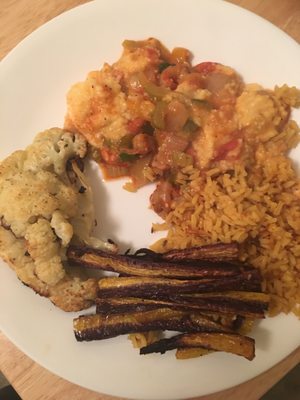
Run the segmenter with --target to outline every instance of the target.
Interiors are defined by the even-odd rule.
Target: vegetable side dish
[[[163,353],[169,350],[177,349],[176,357],[181,359],[199,356],[209,351],[226,351],[252,360],[255,355],[255,341],[246,335],[255,320],[264,318],[269,305],[269,296],[262,292],[260,271],[250,266],[238,261],[238,247],[237,243],[225,244],[217,244],[159,254],[142,248],[134,254],[118,255],[80,246],[70,246],[67,252],[67,256],[70,262],[92,269],[117,272],[120,276],[101,278],[98,284],[98,296],[96,300],[96,314],[76,317],[73,324],[75,337],[79,341],[101,340],[129,333],[134,346],[140,348],[140,354],[158,352]],[[167,330],[183,333],[169,338],[161,338],[161,333]]]
[[[0,163],[0,214],[1,218],[0,231],[0,255],[12,268],[22,282],[41,295],[49,298],[56,305],[66,311],[75,311],[87,308],[94,303],[97,293],[97,281],[74,271],[67,272],[65,267],[66,257],[66,249],[70,242],[88,244],[108,250],[115,250],[115,246],[90,236],[94,222],[94,211],[90,188],[83,173],[83,160],[86,155],[87,147],[86,141],[79,135],[66,132],[57,128],[53,128],[38,134],[31,145],[24,150],[16,151]]]

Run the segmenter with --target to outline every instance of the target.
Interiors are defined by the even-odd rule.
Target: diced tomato
[[[216,67],[219,64],[215,62],[203,62],[193,67],[193,70],[200,73],[204,75],[206,75],[214,71],[215,71]]]
[[[160,54],[158,49],[149,47],[145,47],[145,51],[150,62],[152,63],[156,63],[160,60],[159,59]]]
[[[162,85],[171,89],[171,90],[175,90],[178,86],[179,74],[180,73],[178,65],[174,66],[175,65],[170,65],[170,66],[163,70],[160,76],[160,81],[161,85]]]
[[[241,143],[241,139],[237,138],[235,138],[224,144],[218,148],[216,158],[215,156],[214,161],[219,161],[225,159],[228,153],[233,150],[237,148]]]
[[[145,122],[145,120],[141,118],[136,118],[128,122],[127,126],[129,133],[135,134],[139,132],[140,132],[142,127]]]
[[[166,68],[161,72],[160,77],[160,84],[164,87],[170,88],[171,90],[175,90],[179,84],[190,71],[188,66],[185,64],[178,64],[174,65],[171,65]]]
[[[115,150],[107,148],[108,147],[103,147],[100,151],[101,157],[103,161],[107,164],[112,164],[110,165],[116,164],[120,164],[119,160],[119,156],[117,152]]]

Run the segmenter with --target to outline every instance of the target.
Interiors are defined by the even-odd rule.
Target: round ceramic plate
[[[285,83],[300,87],[300,52],[297,43],[266,21],[242,9],[220,0],[174,0],[170,1],[152,0],[103,0],[85,4],[58,17],[43,26],[23,41],[2,61],[0,69],[0,129],[1,135],[0,157],[3,158],[13,151],[29,144],[37,132],[53,126],[62,126],[66,108],[65,95],[71,84],[84,79],[88,71],[100,68],[104,62],[113,62],[120,56],[123,39],[141,39],[153,36],[163,41],[168,47],[183,46],[193,51],[195,62],[210,60],[230,65],[242,74],[246,82],[258,82],[268,87]],[[98,342],[76,343],[72,330],[72,320],[75,315],[64,313],[20,283],[12,271],[2,262],[0,268],[0,329],[27,355],[54,373],[75,383],[103,393],[137,399],[176,399],[204,395],[231,387],[256,376],[274,365],[290,353],[300,344],[299,335],[300,322],[291,315],[266,319],[255,328],[253,335],[256,341],[256,358],[251,362],[231,354],[215,353],[202,358],[176,362],[174,354],[140,356],[125,336]],[[133,194],[122,190],[122,180],[104,184],[97,169],[93,168],[92,172],[99,227],[98,234],[105,238],[112,237],[125,247],[137,248],[150,245],[155,239],[151,234],[151,223],[159,219],[148,207],[150,187]],[[294,159],[300,158],[299,149],[291,153]]]

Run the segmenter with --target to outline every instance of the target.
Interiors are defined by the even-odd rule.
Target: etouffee
[[[268,90],[259,85],[245,85],[238,73],[232,68],[213,61],[206,61],[193,65],[192,54],[188,49],[177,47],[170,51],[157,39],[151,38],[146,40],[137,41],[127,40],[123,41],[123,52],[119,60],[111,65],[105,64],[101,70],[90,72],[85,81],[75,84],[66,95],[68,108],[65,123],[66,128],[72,131],[82,133],[94,149],[94,155],[102,167],[106,178],[131,177],[131,182],[125,185],[125,189],[134,191],[149,182],[157,182],[157,187],[150,199],[152,208],[163,217],[167,216],[173,201],[179,194],[177,179],[181,168],[192,166],[204,172],[216,166],[225,172],[240,162],[251,162],[259,141],[269,139],[280,134],[289,122],[290,108],[300,105],[300,97],[297,89],[284,86]]]

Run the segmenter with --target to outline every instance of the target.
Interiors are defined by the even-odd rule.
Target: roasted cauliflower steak
[[[72,273],[77,269],[67,268],[66,249],[70,242],[89,244],[109,250],[114,250],[114,245],[91,237],[91,232],[95,222],[91,188],[87,183],[83,171],[83,160],[87,153],[87,145],[85,139],[80,135],[67,132],[58,128],[53,128],[38,134],[31,145],[24,150],[17,150],[0,163],[0,257],[10,265],[22,282],[41,295],[47,297],[57,306],[66,311],[76,311],[87,308],[93,304],[97,290],[97,280]]]

